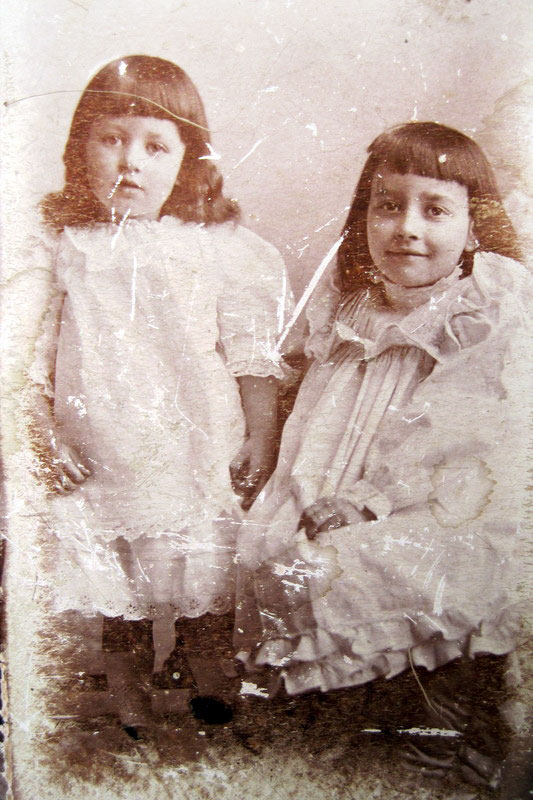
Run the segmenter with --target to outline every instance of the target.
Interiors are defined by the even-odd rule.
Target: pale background
[[[362,774],[348,787],[338,788],[334,774],[325,770],[310,780],[309,765],[293,761],[230,759],[212,769],[200,762],[193,787],[182,771],[162,774],[149,759],[134,762],[135,786],[114,781],[112,769],[102,774],[102,784],[77,785],[65,790],[49,783],[42,748],[54,725],[44,714],[43,651],[37,648],[44,624],[42,610],[34,598],[44,591],[34,533],[39,506],[27,492],[31,483],[23,453],[24,433],[17,420],[17,393],[23,384],[39,313],[39,293],[17,257],[18,244],[35,220],[32,209],[44,193],[62,187],[62,154],[73,110],[90,76],[112,58],[141,52],[174,60],[190,74],[204,101],[228,194],[240,200],[244,223],[278,247],[285,257],[296,293],[300,293],[340,232],[369,142],[386,127],[412,119],[433,119],[459,128],[482,142],[495,165],[515,223],[528,244],[533,239],[527,225],[533,181],[526,169],[531,126],[528,54],[533,20],[528,0],[190,0],[3,0],[2,8],[2,153],[3,313],[2,347],[10,352],[4,359],[2,391],[3,451],[9,479],[6,485],[9,558],[7,577],[10,739],[18,775],[17,800],[71,797],[101,798],[162,797],[159,780],[172,786],[172,798],[300,798],[433,798],[398,786],[391,795],[386,776]]]
[[[369,142],[386,127],[412,119],[441,121],[480,139],[500,168],[506,166],[512,175],[500,174],[505,185],[524,168],[530,119],[526,116],[527,53],[533,26],[529,0],[188,0],[112,0],[4,0],[4,95],[9,101],[21,100],[3,110],[8,153],[16,159],[11,193],[22,203],[36,202],[46,191],[62,187],[62,153],[72,112],[89,77],[108,61],[125,54],[145,53],[173,60],[189,73],[204,100],[216,150],[229,194],[241,201],[244,223],[276,245],[285,256],[295,290],[300,291],[339,233]]]

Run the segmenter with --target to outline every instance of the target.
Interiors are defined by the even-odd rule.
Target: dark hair
[[[503,206],[492,168],[478,145],[463,133],[435,122],[411,122],[392,128],[376,138],[368,149],[369,156],[363,168],[343,231],[344,240],[338,252],[338,269],[340,285],[344,291],[371,284],[372,263],[367,240],[367,215],[373,176],[378,168],[384,168],[403,175],[413,174],[445,181],[454,181],[465,186],[468,192],[470,211],[480,250],[491,251],[518,260],[522,259],[517,237]],[[463,257],[463,276],[471,273],[473,265],[473,253],[464,252]]]
[[[99,221],[109,221],[109,216],[91,192],[87,178],[85,149],[90,128],[94,121],[105,116],[141,115],[173,120],[186,149],[175,187],[161,210],[161,214],[176,216],[185,221],[210,224],[238,218],[239,210],[237,204],[225,198],[222,193],[223,180],[212,161],[203,157],[209,155],[210,136],[202,102],[194,84],[181,68],[169,61],[145,55],[134,55],[118,59],[104,66],[92,79],[84,91],[75,110],[63,158],[65,166],[65,185],[62,191],[47,195],[40,205],[46,223],[59,232],[67,225],[87,225]]]

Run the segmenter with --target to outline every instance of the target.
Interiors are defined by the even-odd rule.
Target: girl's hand
[[[51,444],[51,461],[52,467],[55,473],[55,479],[52,485],[53,490],[58,493],[63,495],[68,494],[79,486],[91,475],[91,471],[83,464],[74,449],[54,439]]]
[[[52,409],[50,399],[46,396],[44,386],[35,384],[32,388],[32,402],[30,411],[31,419],[30,433],[33,446],[39,458],[40,466],[37,475],[51,490],[60,494],[68,494],[79,486],[91,475],[91,471],[82,461],[74,449],[62,443],[56,434],[57,426]]]
[[[249,437],[245,442],[230,466],[230,472],[233,490],[240,497],[243,510],[247,511],[251,506],[267,481],[274,467],[272,448],[263,446],[263,442],[258,442]]]
[[[304,510],[299,521],[298,530],[304,527],[308,539],[313,540],[318,533],[339,528],[354,523],[369,519],[364,512],[358,510],[351,502],[340,497],[331,496],[321,498]]]

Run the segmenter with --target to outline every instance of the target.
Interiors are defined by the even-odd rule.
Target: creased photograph
[[[3,594],[2,703],[4,722],[2,796],[15,800],[144,798],[394,800],[520,800],[529,796],[531,743],[531,505],[527,493],[531,438],[533,276],[531,272],[531,12],[525,0],[359,0],[227,0],[157,1],[6,0],[2,12],[2,542]]]

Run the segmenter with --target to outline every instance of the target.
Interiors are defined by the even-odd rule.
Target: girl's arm
[[[61,442],[57,432],[58,427],[53,412],[53,402],[56,358],[63,304],[65,294],[54,284],[47,284],[46,290],[48,309],[42,321],[41,330],[35,341],[33,349],[33,359],[28,372],[28,387],[25,401],[28,417],[31,444],[39,459],[40,465],[39,474],[50,490],[63,494],[70,492],[85,480],[91,473],[87,466],[82,462],[74,450]]]
[[[50,399],[46,396],[44,386],[34,385],[31,390],[31,400],[30,421],[32,442],[41,462],[41,468],[45,482],[52,490],[62,494],[66,494],[73,490],[87,479],[91,473],[90,469],[84,464],[73,448],[61,442],[57,434],[57,424],[53,415]]]
[[[247,428],[247,438],[242,448],[230,467],[234,489],[242,499],[242,507],[246,510],[250,507],[275,467],[278,381],[273,377],[242,376],[237,378],[239,384]]]

